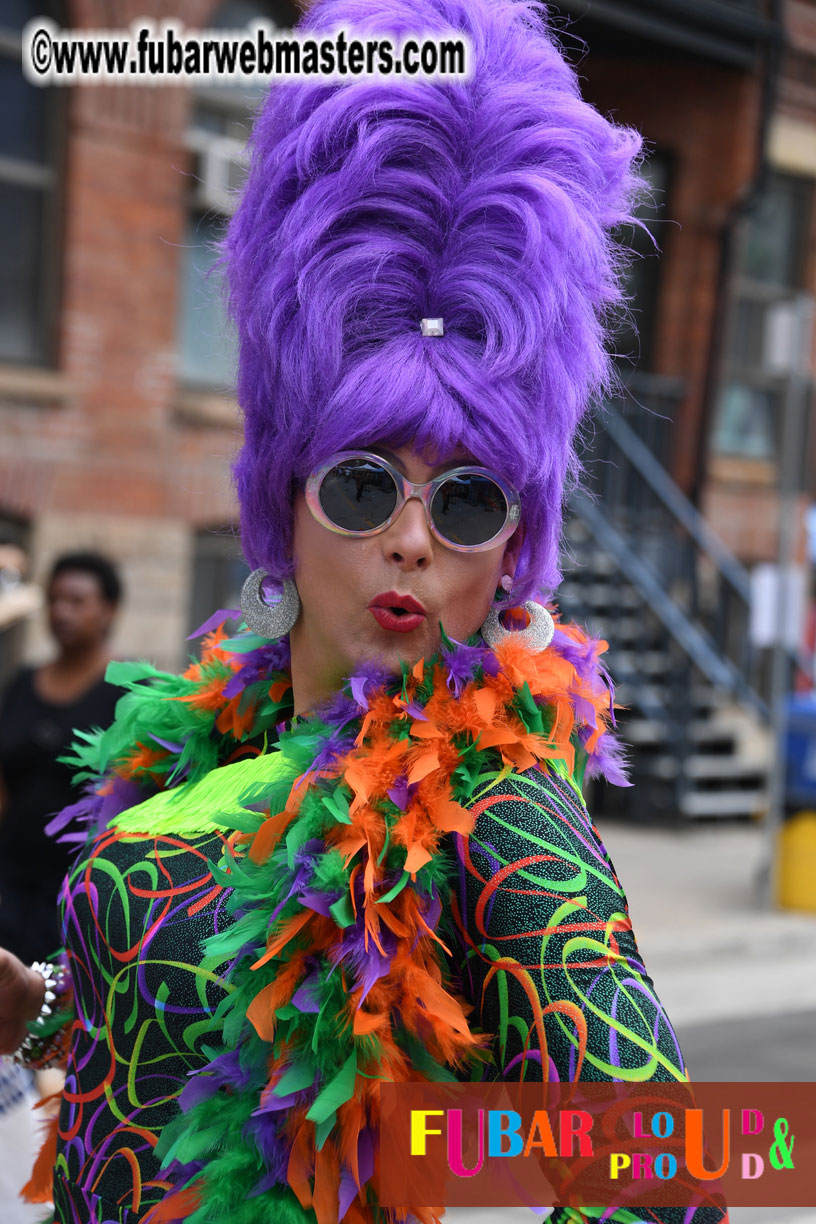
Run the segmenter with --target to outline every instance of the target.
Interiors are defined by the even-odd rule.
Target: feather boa
[[[228,993],[211,1022],[211,1060],[182,1091],[180,1116],[163,1131],[159,1150],[169,1191],[144,1224],[255,1223],[259,1209],[282,1224],[364,1224],[394,1217],[376,1204],[378,1082],[479,1077],[488,1055],[450,981],[447,951],[436,933],[450,870],[441,842],[449,833],[469,834],[474,818],[468,810],[483,770],[500,758],[507,772],[545,764],[579,788],[585,769],[625,784],[616,743],[611,682],[597,659],[607,645],[559,623],[551,648],[535,654],[511,638],[492,651],[478,637],[463,645],[443,637],[439,653],[392,678],[369,665],[350,678],[333,700],[305,719],[292,720],[287,640],[269,642],[245,631],[228,640],[220,627],[207,634],[201,659],[178,678],[138,663],[111,664],[108,678],[132,691],[120,701],[114,726],[75,743],[72,762],[89,784],[85,797],[53,822],[54,833],[78,819],[88,826],[83,837],[109,823],[146,835],[230,829],[227,853],[211,869],[214,881],[228,889],[234,924],[206,942],[205,952],[227,964]],[[431,1224],[442,1210],[416,1205],[413,1218]]]

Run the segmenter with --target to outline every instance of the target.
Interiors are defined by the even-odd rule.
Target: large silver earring
[[[492,604],[480,631],[485,642],[494,649],[503,642],[511,639],[520,643],[534,652],[540,652],[548,647],[554,635],[555,627],[553,619],[547,609],[537,602],[530,600],[520,605],[529,617],[529,624],[522,630],[508,630],[501,623],[500,614],[508,609],[512,605],[503,606]]]
[[[300,600],[294,580],[290,578],[284,579],[281,599],[274,605],[267,604],[263,597],[262,584],[269,576],[264,569],[260,568],[253,571],[246,580],[243,586],[240,601],[241,609],[245,623],[254,632],[263,637],[270,638],[280,638],[292,629],[298,617],[300,609]]]

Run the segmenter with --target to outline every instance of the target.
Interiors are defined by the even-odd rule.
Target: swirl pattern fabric
[[[535,769],[503,779],[487,775],[474,807],[479,816],[470,839],[456,837],[460,884],[453,897],[456,932],[464,955],[466,992],[474,1001],[480,1000],[487,980],[480,1027],[496,1034],[496,1077],[517,1080],[683,1080],[688,1078],[679,1044],[639,954],[621,884],[590,815],[572,787]]]
[[[186,840],[171,836],[141,838],[110,829],[97,837],[66,879],[62,897],[63,936],[75,986],[77,1011],[60,1119],[55,1174],[55,1218],[62,1224],[135,1224],[165,1193],[153,1149],[162,1128],[177,1113],[177,1099],[191,1072],[209,1061],[201,1043],[202,1024],[223,997],[218,966],[202,958],[201,941],[231,921],[224,909],[227,891],[213,883],[208,862],[220,859],[224,838],[213,834]]]
[[[474,1005],[480,1028],[494,1034],[492,1079],[511,1081],[681,1081],[689,1079],[679,1042],[640,955],[631,924],[626,896],[596,827],[576,789],[562,778],[534,769],[506,777],[486,773],[470,807],[478,813],[470,838],[456,837],[457,881],[452,890],[448,930],[457,948],[463,992]],[[635,1211],[593,1212],[556,1207],[548,1224],[574,1224],[599,1219],[615,1224],[715,1224],[728,1219],[719,1205],[699,1202],[688,1206]]]
[[[482,1028],[494,1033],[495,1077],[579,1079],[682,1079],[687,1077],[679,1045],[639,956],[619,879],[576,790],[564,779],[536,770],[504,777],[485,775],[476,796],[477,824],[469,838],[455,837],[448,926],[456,944],[462,988],[479,1010]],[[110,829],[97,837],[69,875],[63,895],[63,932],[76,986],[78,1019],[72,1037],[69,1073],[60,1122],[55,1188],[56,1220],[61,1224],[137,1224],[163,1196],[165,1187],[153,1149],[163,1126],[175,1116],[188,1075],[209,1060],[201,1039],[201,1027],[225,994],[218,975],[225,968],[201,958],[201,942],[231,921],[225,910],[226,890],[214,883],[208,864],[221,858],[222,836],[144,838]],[[696,1212],[616,1213],[606,1219],[622,1224],[639,1220],[715,1224],[724,1214],[711,1207]],[[550,1220],[563,1224],[594,1218],[558,1207]]]

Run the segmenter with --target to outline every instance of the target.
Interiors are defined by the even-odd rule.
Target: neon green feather
[[[213,831],[220,823],[219,817],[230,815],[230,827],[235,827],[235,815],[261,799],[271,804],[272,810],[282,810],[297,774],[297,767],[276,749],[271,752],[229,764],[213,770],[200,780],[163,791],[126,810],[112,820],[112,825],[124,831],[152,836],[168,834],[187,835]],[[258,826],[262,819],[261,814],[249,813],[257,816]]]

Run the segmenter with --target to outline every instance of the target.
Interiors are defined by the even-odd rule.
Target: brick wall
[[[59,95],[65,137],[62,244],[63,260],[58,362],[56,371],[0,370],[0,434],[7,442],[0,451],[0,510],[25,518],[32,526],[34,572],[43,572],[56,552],[69,548],[100,546],[123,563],[130,596],[115,645],[122,654],[148,654],[173,667],[184,657],[193,531],[198,527],[231,520],[236,513],[227,467],[240,439],[236,416],[228,407],[202,420],[179,412],[175,356],[180,258],[186,211],[189,157],[183,141],[191,104],[188,90],[77,86]],[[74,27],[105,28],[112,24],[106,0],[77,0],[66,22]],[[123,27],[136,17],[166,15],[160,1],[129,0],[117,6],[116,24]],[[176,15],[190,26],[206,26],[212,0],[177,6]],[[47,648],[40,629],[32,625],[27,652],[37,657]]]
[[[706,385],[718,307],[716,288],[724,227],[730,211],[756,174],[762,77],[682,57],[672,60],[637,58],[627,65],[618,58],[598,59],[591,51],[582,67],[588,96],[622,122],[632,122],[657,149],[672,155],[674,175],[667,194],[667,211],[672,223],[661,231],[661,286],[654,350],[654,371],[686,379],[687,393],[677,415],[673,438],[672,474],[685,491],[700,488],[701,509],[727,544],[748,565],[776,558],[779,520],[778,473],[774,464],[726,460],[709,454]],[[816,4],[789,0],[786,7],[789,48],[784,60],[769,144],[770,164],[816,180]],[[816,206],[812,218],[812,239],[804,253],[803,285],[816,293]],[[816,472],[816,429],[811,429],[812,471]]]
[[[58,363],[55,371],[0,370],[0,434],[7,442],[0,451],[0,511],[22,517],[33,525],[34,568],[41,573],[58,548],[101,544],[125,563],[132,603],[122,622],[116,647],[124,654],[152,653],[168,664],[183,658],[193,531],[232,520],[236,512],[227,468],[241,438],[231,406],[197,401],[178,388],[175,371],[180,249],[184,231],[189,162],[184,140],[191,102],[188,90],[85,86],[66,90],[61,97],[66,142],[63,199],[63,261]],[[608,58],[591,52],[580,66],[586,96],[621,121],[632,123],[675,163],[667,204],[672,223],[662,229],[662,285],[654,355],[656,372],[684,377],[688,388],[674,434],[673,473],[684,488],[692,487],[703,432],[703,396],[716,303],[716,282],[722,230],[729,210],[755,171],[759,79],[748,74],[688,59]],[[755,543],[773,518],[772,495],[727,483],[705,494],[716,524],[739,551],[745,531],[734,535],[729,524],[756,523],[746,536]],[[108,0],[73,0],[67,24],[89,28],[111,26]],[[117,5],[116,24],[165,12],[161,0],[123,0]],[[206,26],[213,0],[186,0],[173,13],[189,26]],[[784,103],[799,116],[816,114],[806,82],[788,87]],[[795,2],[800,43],[813,35],[813,6]],[[38,630],[31,633],[29,651],[41,654],[45,644]]]
[[[688,392],[677,414],[673,438],[672,474],[684,490],[691,490],[695,480],[703,418],[705,385],[716,306],[717,281],[723,230],[729,213],[755,172],[757,148],[756,130],[760,93],[759,79],[744,72],[683,57],[672,59],[638,57],[632,60],[593,57],[591,52],[582,68],[587,96],[604,111],[640,130],[649,145],[671,158],[671,175],[666,198],[667,223],[654,232],[661,248],[660,292],[654,342],[654,373],[684,378]]]

